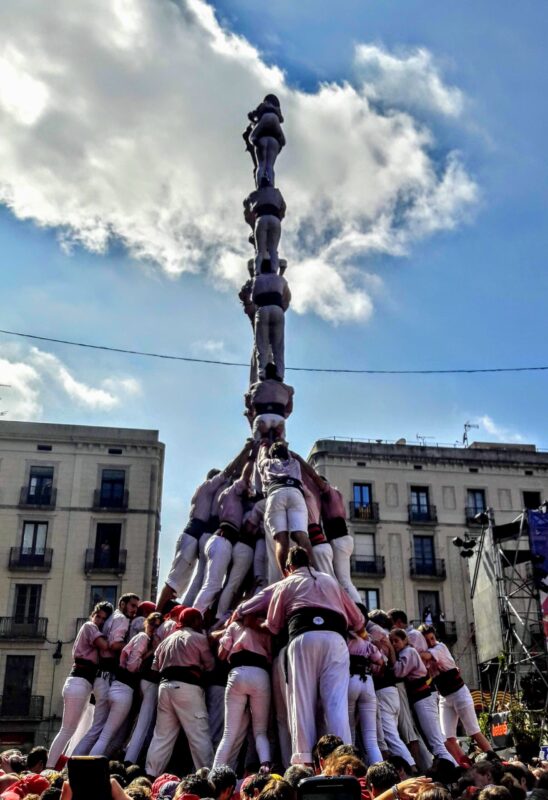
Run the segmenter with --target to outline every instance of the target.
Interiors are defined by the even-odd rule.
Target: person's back
[[[250,401],[253,405],[262,404],[276,404],[283,405],[284,410],[293,395],[294,391],[292,387],[278,380],[270,378],[267,378],[252,385],[249,392]]]

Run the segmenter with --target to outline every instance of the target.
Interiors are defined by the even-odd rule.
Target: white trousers
[[[319,696],[323,708],[327,728],[330,733],[341,737],[344,743],[351,744],[351,736],[348,713],[349,653],[345,640],[337,633],[330,631],[309,631],[298,636],[288,644],[288,702],[290,726],[292,742],[292,763],[312,763],[312,749],[317,739],[316,720],[316,704]]]
[[[145,741],[156,712],[158,693],[158,685],[147,680],[140,680],[141,703],[138,716],[132,733],[126,749],[125,760],[132,763],[136,763]]]
[[[356,726],[360,725],[362,737],[366,752],[368,764],[372,764],[383,760],[382,754],[379,748],[377,740],[377,701],[371,676],[367,676],[365,682],[357,675],[351,675],[349,682],[348,703],[350,727],[354,744],[355,742]]]
[[[303,494],[297,488],[289,486],[283,486],[268,494],[266,501],[264,520],[265,526],[272,536],[285,531],[293,532],[298,531],[306,532],[308,525],[308,517],[306,505]]]
[[[256,416],[253,421],[252,432],[254,439],[261,439],[265,433],[273,429],[276,431],[279,438],[285,438],[285,418],[279,414],[269,413],[264,413]]]
[[[206,704],[204,691],[201,687],[177,681],[161,682],[159,687],[157,717],[153,737],[148,751],[145,768],[146,773],[155,777],[163,773],[171,755],[181,726],[187,738],[195,770],[204,767],[210,767],[213,760],[213,750],[211,742]]]
[[[274,165],[280,150],[280,146],[276,138],[272,136],[263,136],[255,142],[255,152],[258,164],[256,180],[257,186],[259,189],[264,179],[269,184],[273,186],[275,181]]]
[[[216,754],[213,767],[231,763],[238,754],[238,734],[242,730],[246,707],[249,703],[253,733],[258,756],[260,763],[271,761],[270,747],[267,732],[270,710],[270,699],[271,695],[270,678],[267,672],[263,668],[252,666],[242,666],[230,670],[225,695],[225,719],[223,736]]]
[[[222,536],[213,534],[209,539],[205,547],[205,567],[203,584],[196,597],[193,605],[203,614],[211,607],[220,593],[232,559],[232,551],[233,547],[230,541]]]
[[[457,737],[457,730],[458,720],[461,720],[467,736],[471,736],[480,732],[480,728],[475,711],[473,698],[467,686],[462,686],[459,690],[445,697],[440,695],[439,704],[440,725],[442,733],[445,739]]]
[[[166,579],[166,583],[175,591],[177,596],[181,596],[191,579],[198,554],[198,541],[192,536],[184,532],[178,537],[175,554],[170,571]]]
[[[404,683],[401,681],[396,684],[400,699],[400,704],[398,720],[398,730],[403,741],[407,744],[410,742],[417,741],[419,738],[418,732],[416,731],[406,689]]]
[[[354,541],[352,536],[348,534],[347,535],[334,539],[330,543],[333,553],[333,567],[335,575],[342,587],[355,603],[362,603],[363,601],[358,591],[352,583],[350,561],[354,548]]]
[[[103,755],[109,757],[112,751],[112,744],[115,737],[118,732],[123,726],[130,712],[133,700],[133,689],[124,683],[114,680],[110,687],[108,694],[109,709],[107,718],[97,741],[90,752],[91,756]]]
[[[267,528],[265,535],[265,545],[266,561],[267,585],[270,585],[282,579],[283,575],[277,561],[275,551],[275,542],[272,534]]]
[[[269,255],[271,267],[271,272],[279,272],[279,267],[278,246],[281,235],[281,221],[276,215],[264,215],[257,218],[254,231],[256,248],[257,252],[255,260],[255,275],[259,275],[261,271],[261,266],[264,259]]]
[[[257,308],[255,318],[255,339],[258,356],[259,377],[264,377],[266,367],[270,353],[270,347],[278,376],[283,380],[285,368],[284,342],[285,336],[285,319],[283,309],[276,305],[268,305]]]
[[[290,766],[292,753],[291,738],[289,729],[288,710],[287,687],[285,668],[285,664],[286,646],[280,650],[277,657],[273,659],[272,676],[272,690],[276,724],[283,768]]]
[[[86,707],[92,692],[92,685],[85,678],[70,676],[65,681],[62,692],[63,702],[63,714],[61,727],[51,745],[48,756],[47,769],[54,769],[59,759],[76,730],[81,717]]]
[[[434,693],[428,697],[414,703],[414,710],[417,716],[421,729],[429,748],[435,757],[447,759],[457,766],[457,763],[446,748],[444,743],[445,739],[442,733],[440,726],[436,696]]]
[[[205,572],[205,548],[211,536],[210,532],[201,535],[198,544],[198,560],[195,564],[194,571],[189,585],[181,600],[181,604],[188,607],[193,607],[196,598],[203,583]]]
[[[76,746],[73,751],[73,755],[77,756],[84,755],[88,755],[99,737],[108,717],[110,707],[109,700],[110,678],[99,675],[95,680],[93,686],[93,692],[95,699],[95,703],[92,726],[84,737]]]
[[[319,571],[328,574],[333,577],[335,577],[333,560],[333,551],[330,544],[327,542],[312,546],[313,566]]]
[[[232,563],[227,580],[222,590],[219,601],[217,611],[217,617],[220,619],[224,617],[230,609],[234,609],[233,602],[253,562],[254,556],[254,552],[252,547],[242,542],[237,542],[232,548]]]
[[[398,730],[398,720],[400,709],[400,699],[398,691],[395,686],[377,690],[378,713],[381,723],[384,739],[389,750],[393,755],[397,755],[403,758],[411,766],[415,766],[415,762],[410,752],[401,739]]]

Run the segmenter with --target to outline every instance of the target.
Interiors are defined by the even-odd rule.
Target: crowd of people
[[[356,795],[363,800],[548,800],[548,762],[537,759],[528,764],[515,760],[510,761],[490,760],[482,753],[469,767],[456,767],[447,759],[439,759],[424,773],[413,775],[406,760],[395,754],[368,767],[355,746],[343,743],[340,737],[327,733],[314,744],[311,765],[292,765],[282,772],[254,771],[252,763],[241,778],[226,764],[184,773],[180,770],[163,773],[153,780],[142,767],[111,760],[108,765],[110,785],[109,798],[92,793],[99,800],[248,800],[298,800],[298,787],[306,786],[307,779],[326,777],[322,796],[330,795],[329,778],[344,776],[355,784]],[[73,794],[67,767],[56,770],[47,768],[48,752],[45,747],[36,747],[26,757],[18,750],[7,750],[0,754],[0,799],[9,800],[72,800]]]

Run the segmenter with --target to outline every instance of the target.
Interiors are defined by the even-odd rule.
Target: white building
[[[461,666],[466,681],[474,688],[478,683],[468,562],[451,542],[454,537],[480,533],[474,515],[492,506],[497,524],[509,522],[524,508],[536,508],[548,495],[548,453],[538,452],[533,445],[474,443],[469,448],[409,445],[403,440],[397,443],[334,439],[321,439],[312,446],[309,460],[316,470],[342,491],[348,503],[349,527],[355,538],[353,579],[370,609],[398,607],[406,610],[410,619],[421,622],[427,606]]]
[[[61,689],[71,663],[71,646],[79,626],[97,600],[105,599],[115,604],[120,595],[131,590],[145,600],[155,596],[164,450],[156,431],[0,421],[0,676],[0,749],[11,743],[49,743],[58,728],[62,711]]]

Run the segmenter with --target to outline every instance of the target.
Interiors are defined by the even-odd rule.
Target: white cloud
[[[498,441],[510,443],[519,443],[524,441],[524,437],[518,433],[509,428],[504,427],[498,424],[488,415],[483,415],[476,420],[487,433],[495,437]]]
[[[92,386],[76,378],[57,356],[34,347],[30,348],[12,347],[10,357],[0,359],[0,383],[8,384],[10,388],[0,389],[1,396],[0,411],[6,411],[6,418],[26,420],[41,418],[45,401],[67,405],[68,402],[82,408],[94,411],[108,412],[118,407],[126,398],[133,397],[141,391],[140,384],[132,377],[108,377],[100,381],[99,387]]]
[[[420,109],[442,114],[451,117],[458,117],[463,110],[464,100],[462,92],[458,88],[446,86],[441,79],[431,53],[422,47],[408,54],[398,57],[375,45],[359,45],[356,49],[355,61],[358,73],[363,83],[362,90],[366,96],[373,100],[378,100],[384,105],[400,108]]]
[[[360,85],[325,83],[313,94],[291,89],[280,69],[267,66],[250,42],[222,28],[205,0],[88,0],[55,2],[6,0],[0,6],[0,29],[6,47],[0,73],[4,80],[0,101],[0,199],[19,217],[58,229],[61,246],[68,252],[78,244],[101,254],[116,236],[134,257],[158,265],[171,276],[204,270],[217,288],[235,288],[246,278],[246,260],[252,255],[241,213],[242,198],[252,189],[251,164],[240,139],[248,110],[269,90],[281,97],[288,145],[277,163],[277,178],[289,206],[280,251],[288,259],[295,309],[302,313],[313,311],[332,321],[367,319],[372,309],[371,294],[362,273],[364,258],[379,253],[403,256],[414,240],[460,224],[477,199],[477,189],[456,152],[435,156],[432,133],[408,111],[420,109],[455,118],[463,105],[459,90],[446,86],[426,49],[399,58],[374,45],[361,45],[355,51]],[[109,403],[100,392],[94,402]]]
[[[205,356],[209,358],[219,359],[227,355],[224,342],[220,340],[203,340],[192,343],[192,350],[195,354]]]

